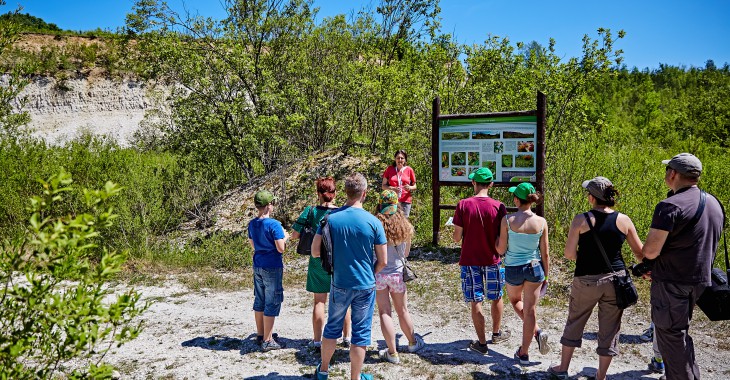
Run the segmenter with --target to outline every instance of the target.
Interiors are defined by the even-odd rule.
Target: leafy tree
[[[0,78],[0,82],[5,82],[0,85],[0,144],[5,139],[9,137],[16,138],[19,133],[19,127],[25,124],[29,121],[29,116],[24,112],[18,113],[13,106],[14,102],[18,102],[22,105],[23,99],[18,99],[18,95],[27,83],[27,81],[23,76],[26,72],[25,67],[16,65],[9,62],[7,67],[0,67],[0,73],[8,73],[4,77]],[[16,22],[14,17],[0,18],[0,57],[9,50],[17,39],[21,26]],[[17,10],[8,14],[12,15],[18,14],[19,10]],[[5,0],[0,0],[0,6],[5,5]]]
[[[62,30],[56,24],[50,23],[46,23],[43,19],[27,14],[22,14],[18,12],[10,12],[0,15],[0,22],[7,20],[14,22],[20,26],[21,30],[25,32],[46,33],[61,32]]]
[[[63,171],[42,182],[43,194],[31,198],[31,213],[27,233],[22,238],[3,242],[0,263],[0,379],[49,378],[60,375],[73,378],[90,377],[110,377],[112,368],[101,361],[111,345],[120,345],[136,337],[141,328],[131,320],[146,309],[147,305],[140,302],[140,295],[132,289],[113,295],[113,291],[104,283],[121,270],[126,254],[98,249],[101,229],[111,226],[116,216],[111,208],[105,206],[108,199],[119,193],[120,188],[109,182],[101,190],[84,190],[85,204],[89,212],[63,216],[57,215],[54,211],[70,188],[72,181],[69,174]]]

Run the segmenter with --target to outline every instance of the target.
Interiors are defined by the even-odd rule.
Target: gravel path
[[[173,278],[161,286],[138,288],[146,298],[155,302],[144,315],[145,329],[136,340],[109,352],[106,359],[117,367],[122,379],[166,378],[171,379],[294,379],[309,378],[320,358],[305,347],[311,334],[310,295],[302,290],[287,288],[281,316],[276,320],[275,330],[286,345],[284,350],[262,353],[255,342],[255,326],[251,308],[253,296],[251,289],[231,292],[201,290],[192,291]],[[521,323],[509,306],[505,307],[504,324],[514,333],[508,342],[490,346],[490,356],[481,356],[465,349],[474,335],[466,305],[460,303],[438,306],[412,295],[411,308],[416,330],[423,334],[428,345],[418,354],[401,353],[401,365],[379,362],[375,345],[385,348],[377,316],[373,317],[373,344],[366,357],[365,371],[383,379],[476,379],[499,378],[545,379],[548,365],[559,360],[559,347],[556,343],[562,331],[566,306],[541,306],[538,312],[541,325],[551,335],[552,351],[542,356],[532,346],[531,365],[520,368],[512,357],[520,340]],[[632,309],[624,318],[621,340],[622,355],[615,358],[609,370],[609,379],[657,379],[659,375],[650,373],[645,367],[651,356],[651,344],[640,342],[638,337],[646,326],[646,319]],[[693,331],[704,379],[727,379],[729,374],[730,351],[712,335],[712,330],[720,326],[704,320],[696,321]],[[569,371],[573,379],[581,379],[594,375],[597,362],[595,324],[594,316],[584,335],[583,348],[577,350]],[[334,379],[346,379],[349,373],[349,357],[346,349],[338,349],[330,377]],[[442,307],[451,307],[453,317],[445,321]],[[407,344],[403,337],[399,343]]]

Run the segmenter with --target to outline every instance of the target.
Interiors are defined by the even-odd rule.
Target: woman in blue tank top
[[[530,363],[528,352],[533,336],[537,342],[539,351],[543,355],[549,352],[548,335],[538,327],[537,322],[536,305],[543,287],[547,287],[547,274],[549,270],[549,255],[548,228],[545,219],[532,212],[531,206],[541,201],[541,196],[536,191],[532,184],[525,182],[509,189],[513,196],[513,202],[519,211],[507,215],[502,219],[500,236],[495,249],[504,257],[506,287],[508,296],[513,307],[518,316],[523,320],[522,341],[514,356],[522,366]]]

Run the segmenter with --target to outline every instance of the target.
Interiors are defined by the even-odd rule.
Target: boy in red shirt
[[[479,341],[472,341],[468,349],[486,355],[488,351],[485,330],[485,318],[482,307],[485,297],[491,301],[492,339],[493,344],[508,340],[510,331],[499,331],[504,307],[502,297],[505,280],[500,258],[495,246],[498,237],[501,219],[507,214],[505,205],[498,201],[489,197],[488,192],[493,184],[493,174],[489,169],[484,167],[472,172],[469,176],[476,195],[458,202],[453,221],[455,226],[453,236],[455,242],[462,242],[462,246],[460,259],[462,288],[465,300],[470,305],[472,319]]]

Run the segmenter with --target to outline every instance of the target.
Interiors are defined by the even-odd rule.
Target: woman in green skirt
[[[314,350],[320,350],[322,333],[325,322],[325,308],[331,284],[331,277],[322,267],[320,257],[315,258],[310,255],[309,260],[306,286],[306,290],[313,293],[314,299],[314,304],[312,317],[313,331],[313,340],[309,343],[309,347]],[[291,239],[298,239],[303,228],[308,224],[316,230],[317,227],[326,214],[337,208],[333,203],[336,191],[335,180],[331,177],[324,177],[315,180],[319,206],[307,206],[294,224]],[[350,311],[348,310],[343,329],[343,346],[349,346],[350,323]]]

